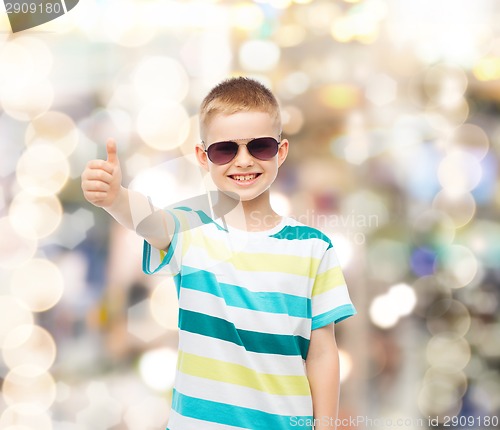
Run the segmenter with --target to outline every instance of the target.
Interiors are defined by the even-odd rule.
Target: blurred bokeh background
[[[197,177],[179,179],[175,169],[151,168],[187,159],[198,139],[197,109],[209,88],[230,75],[254,76],[272,88],[282,104],[285,136],[291,141],[290,156],[280,172],[272,197],[276,209],[330,234],[338,251],[358,314],[336,327],[342,362],[341,428],[437,428],[449,424],[456,428],[497,428],[500,411],[500,172],[500,2],[492,0],[211,0],[83,0],[63,17],[34,29],[13,35],[2,3],[0,14],[0,430],[162,430],[167,419],[176,357],[176,299],[170,278],[144,276],[141,271],[142,241],[83,200],[79,177],[88,160],[105,156],[105,139],[116,137],[126,182],[160,200],[199,183]]]

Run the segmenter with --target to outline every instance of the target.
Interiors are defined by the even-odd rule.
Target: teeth
[[[256,174],[252,174],[250,175],[233,175],[233,177],[235,180],[242,181],[248,181],[254,179],[256,176]]]

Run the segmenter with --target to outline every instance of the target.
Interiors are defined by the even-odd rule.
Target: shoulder
[[[328,236],[320,230],[306,225],[290,217],[285,217],[284,227],[274,234],[270,236],[274,238],[295,241],[306,241],[299,244],[312,243],[317,243],[323,246],[327,249],[329,249],[333,247],[331,240]]]
[[[181,225],[181,231],[187,230],[191,230],[200,227],[205,227],[209,229],[214,229],[221,230],[225,231],[226,230],[215,221],[211,217],[207,212],[201,209],[196,209],[186,206],[178,206],[170,210],[170,211],[179,222]]]

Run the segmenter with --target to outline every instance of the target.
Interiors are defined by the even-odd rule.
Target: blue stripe
[[[313,317],[312,324],[312,330],[322,327],[329,324],[333,322],[337,323],[347,318],[356,314],[356,310],[352,304],[344,304],[332,310],[319,315]]]
[[[254,292],[242,287],[230,284],[218,282],[215,275],[210,272],[186,266],[182,266],[181,273],[181,287],[210,294],[224,299],[225,303],[229,306],[263,312],[283,314],[287,314],[290,316],[302,318],[311,318],[312,314],[311,309],[311,301],[309,298],[278,292]]]
[[[181,415],[191,418],[225,425],[239,427],[244,429],[261,430],[312,430],[313,416],[286,416],[269,413],[254,409],[197,398],[185,395],[174,389],[172,401],[172,409]]]
[[[248,351],[260,353],[290,356],[301,356],[304,360],[307,356],[310,340],[298,335],[289,335],[265,333],[241,329],[236,328],[233,323],[222,318],[215,317],[192,311],[186,310],[181,308],[179,311],[179,328],[185,331],[221,340],[230,342],[243,347]]]
[[[329,237],[320,231],[311,227],[305,226],[292,226],[288,225],[278,232],[269,237],[280,239],[291,240],[297,240],[318,239],[322,240],[328,244],[327,250],[333,247],[333,246]]]
[[[150,268],[151,252],[152,246],[146,241],[144,241],[143,252],[143,257],[142,268],[144,273],[149,275],[154,274],[170,263],[176,247],[177,246],[178,236],[180,228],[180,224],[178,219],[172,212],[167,210],[173,217],[175,226],[173,235],[167,253],[160,263],[158,267],[152,270]]]

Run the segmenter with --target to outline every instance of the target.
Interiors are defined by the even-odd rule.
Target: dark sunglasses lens
[[[227,141],[229,142],[221,142],[212,144],[208,147],[207,152],[209,158],[213,163],[218,164],[225,164],[229,162],[234,158],[237,153],[238,149],[238,143]]]
[[[273,158],[277,154],[278,150],[279,143],[274,139],[270,137],[264,137],[255,139],[248,143],[247,148],[252,156],[261,160],[269,160]]]

